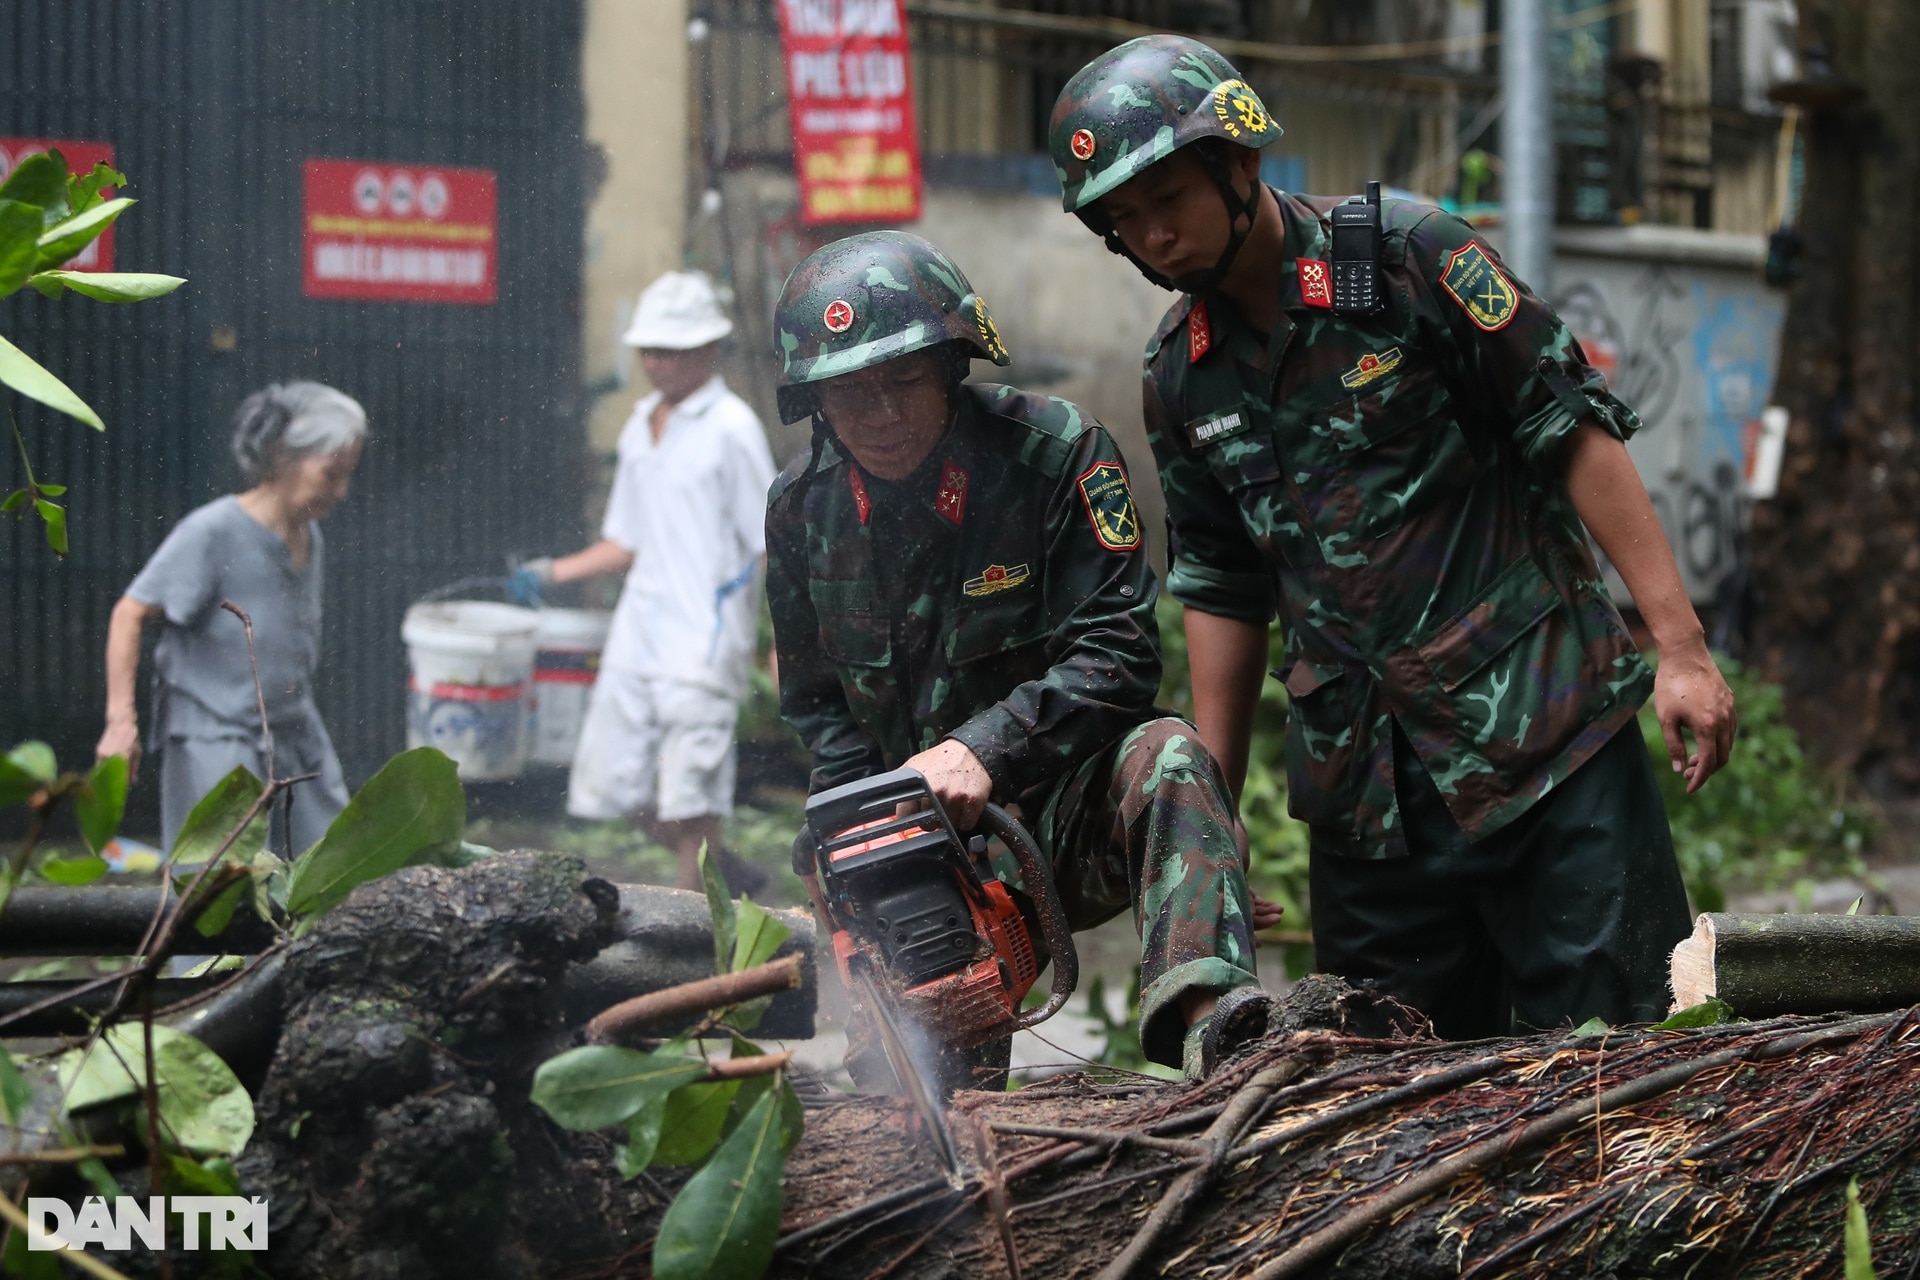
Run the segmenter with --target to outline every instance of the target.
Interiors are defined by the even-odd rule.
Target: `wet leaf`
[[[705,1074],[705,1062],[683,1055],[679,1041],[652,1053],[616,1046],[598,1045],[575,1048],[545,1061],[536,1072],[530,1098],[559,1124],[568,1129],[588,1132],[625,1122],[648,1103],[665,1100],[672,1092]]]
[[[32,1101],[33,1093],[32,1087],[4,1046],[0,1044],[0,1108],[4,1109],[8,1121],[18,1127]]]
[[[1730,1005],[1716,998],[1710,999],[1677,1012],[1654,1026],[1654,1030],[1681,1030],[1721,1025],[1735,1020],[1734,1012]]]
[[[767,962],[790,935],[789,928],[749,899],[742,898],[738,904],[737,933],[732,969],[737,971]],[[736,1006],[721,1019],[729,1027],[748,1032],[756,1027],[772,1002],[772,997],[761,997]]]
[[[1589,1019],[1571,1031],[1571,1036],[1577,1038],[1588,1038],[1607,1035],[1612,1029],[1608,1023],[1596,1016]]]
[[[86,211],[102,202],[101,192],[106,188],[125,187],[128,181],[124,174],[113,169],[103,162],[98,162],[90,173],[82,175],[69,175],[67,182],[69,207],[76,213]]]
[[[23,508],[32,495],[30,490],[23,488],[19,488],[10,493],[0,505],[0,513],[13,513]]]
[[[435,748],[421,747],[397,755],[366,783],[331,824],[322,840],[294,862],[286,907],[293,916],[318,915],[340,902],[358,885],[400,869],[425,850],[459,840],[466,823],[466,801],[453,760]]]
[[[105,431],[104,422],[73,391],[29,356],[0,336],[0,382],[21,394],[77,419],[97,430]]]
[[[43,226],[42,211],[37,207],[20,201],[0,198],[0,296],[17,291],[32,273],[38,254],[37,240]]]
[[[1869,1227],[1860,1197],[1857,1178],[1849,1178],[1846,1194],[1846,1211],[1844,1237],[1845,1267],[1843,1280],[1877,1280],[1873,1259]]]
[[[628,1121],[626,1141],[615,1145],[616,1166],[623,1178],[630,1179],[637,1176],[651,1164],[660,1139],[666,1106],[666,1096],[662,1095],[645,1103]]]
[[[33,206],[41,212],[43,227],[67,217],[70,207],[69,200],[68,173],[64,160],[51,153],[37,153],[19,162],[0,188],[0,199],[19,201]]]
[[[716,960],[716,974],[731,972],[730,964],[736,953],[736,911],[725,880],[717,862],[703,845],[698,856],[698,863],[710,913]]]
[[[39,288],[42,282],[66,288],[98,301],[120,303],[144,301],[171,293],[186,282],[184,278],[164,274],[134,273],[80,272],[56,269],[35,273],[30,282]],[[5,276],[0,276],[0,285],[4,285]]]
[[[226,929],[240,903],[250,897],[254,882],[251,876],[245,879],[238,880],[220,892],[195,918],[195,929],[202,937],[213,938]]]
[[[57,268],[68,262],[116,221],[135,201],[127,197],[119,197],[94,206],[48,228],[39,236],[37,264],[38,269]]]
[[[34,505],[45,526],[47,544],[56,554],[65,555],[69,549],[66,519],[66,514],[63,508],[57,504],[43,499],[36,499]]]
[[[163,1136],[179,1149],[197,1156],[238,1155],[253,1130],[254,1114],[251,1098],[224,1062],[210,1048],[192,1036],[161,1024],[153,1027],[155,1071]],[[70,1110],[75,1111],[140,1096],[144,1089],[145,1057],[142,1025],[136,1023],[115,1025],[82,1057],[82,1050],[68,1051],[58,1061],[59,1081]]]
[[[91,884],[107,874],[109,868],[104,859],[92,855],[72,858],[49,858],[42,862],[39,869],[44,877],[55,884],[75,887]]]
[[[237,766],[194,805],[176,837],[171,853],[175,863],[191,865],[201,863],[212,857],[264,790],[262,782],[243,766]],[[237,861],[248,861],[266,845],[269,820],[264,808],[228,849],[228,856]]]
[[[96,764],[76,800],[76,814],[82,835],[89,849],[98,854],[117,833],[123,816],[128,784],[128,763],[125,757],[115,755]]]
[[[767,1093],[703,1168],[690,1179],[663,1216],[652,1257],[656,1280],[758,1280],[770,1261],[782,1211],[785,1152],[779,1102]]]
[[[44,742],[30,741],[17,746],[0,760],[0,808],[27,804],[41,788],[52,784],[57,776],[57,765],[51,748]]]
[[[726,1127],[732,1101],[742,1082],[736,1080],[683,1085],[669,1096],[653,1163],[663,1165],[689,1165],[704,1159],[719,1141]]]

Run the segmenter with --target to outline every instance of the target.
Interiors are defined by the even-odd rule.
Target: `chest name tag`
[[[1246,430],[1248,425],[1242,413],[1237,411],[1197,420],[1187,425],[1191,442],[1196,448]]]

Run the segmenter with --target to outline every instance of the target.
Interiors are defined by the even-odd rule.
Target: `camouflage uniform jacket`
[[[1286,752],[1292,813],[1313,827],[1316,848],[1352,856],[1391,857],[1408,852],[1394,787],[1392,724],[1397,721],[1465,833],[1475,840],[1511,822],[1597,750],[1645,702],[1652,680],[1609,597],[1564,484],[1565,446],[1578,425],[1594,423],[1625,440],[1639,419],[1610,394],[1552,308],[1510,277],[1464,223],[1427,205],[1388,200],[1382,215],[1382,311],[1360,318],[1333,313],[1327,283],[1330,199],[1277,194],[1286,231],[1281,323],[1263,339],[1224,300],[1181,298],[1146,349],[1145,416],[1168,504],[1172,595],[1200,611],[1264,624],[1278,611],[1287,635],[1278,674],[1291,696]]]
[[[1003,803],[1074,768],[1152,717],[1161,670],[1153,608],[1157,592],[1119,452],[1104,429],[1068,402],[992,385],[963,387],[955,421],[927,461],[908,479],[890,484],[866,474],[829,441],[788,467],[771,489],[767,521],[769,597],[780,664],[781,711],[814,757],[814,791],[891,768],[948,737],[965,744],[984,764]]]

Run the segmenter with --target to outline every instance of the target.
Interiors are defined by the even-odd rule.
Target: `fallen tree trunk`
[[[1867,1012],[1894,1009],[1920,1003],[1920,918],[1885,916],[1749,914],[1709,913],[1699,916],[1694,933],[1675,947],[1670,970],[1676,1010],[1717,997],[1749,1017],[1824,1013],[1840,1010]]]

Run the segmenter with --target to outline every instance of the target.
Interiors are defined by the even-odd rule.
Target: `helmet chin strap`
[[[1077,210],[1077,215],[1089,229],[1100,235],[1109,251],[1128,259],[1144,277],[1156,286],[1190,294],[1201,294],[1216,288],[1226,277],[1250,233],[1257,218],[1263,184],[1256,180],[1244,197],[1236,190],[1227,158],[1219,149],[1208,146],[1197,149],[1198,157],[1214,179],[1229,218],[1230,238],[1220,256],[1212,266],[1175,277],[1169,277],[1153,269],[1127,247],[1105,218],[1092,210]]]

